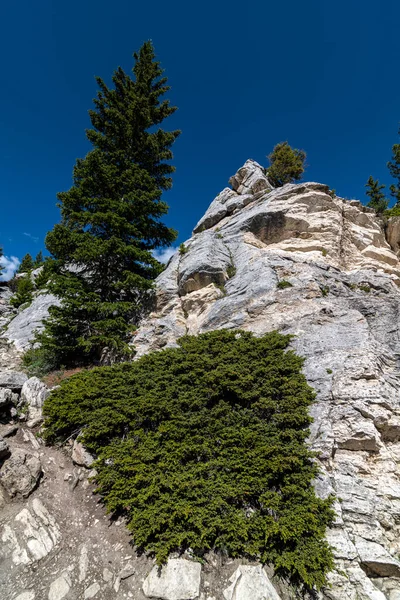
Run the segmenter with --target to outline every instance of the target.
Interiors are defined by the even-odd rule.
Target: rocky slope
[[[294,335],[292,346],[305,358],[304,373],[317,393],[310,444],[320,452],[321,475],[315,485],[319,495],[336,494],[337,520],[328,537],[335,549],[337,567],[320,597],[327,600],[400,600],[400,335],[400,306],[399,219],[392,220],[386,230],[374,213],[356,201],[347,201],[332,195],[326,186],[313,182],[272,189],[259,164],[248,160],[212,204],[185,245],[185,251],[174,256],[158,280],[156,310],[143,322],[133,341],[139,355],[175,344],[178,337],[219,328],[242,328],[260,334],[275,329]],[[28,451],[36,453],[46,476],[27,499],[6,497],[0,519],[6,598],[25,600],[73,598],[160,598],[166,600],[286,600],[292,592],[272,579],[261,567],[213,558],[204,567],[185,558],[170,561],[159,577],[148,559],[135,557],[123,528],[112,526],[93,496],[85,467],[71,464],[69,456],[40,445]],[[15,350],[24,348],[32,337],[33,323],[39,323],[51,298],[45,298],[12,320],[2,339],[14,344],[4,350],[0,373],[8,356],[15,369]],[[23,422],[15,436],[5,440],[13,445],[11,456],[30,446],[29,427]],[[29,527],[47,533],[47,555],[35,554]],[[125,558],[132,571],[130,577],[121,578]],[[26,556],[27,560],[16,562],[15,556]],[[82,577],[81,563],[89,565]],[[18,407],[22,394],[14,400]],[[71,473],[71,481],[63,473]]]

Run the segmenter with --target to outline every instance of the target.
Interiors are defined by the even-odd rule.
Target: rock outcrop
[[[240,328],[261,334],[274,329],[294,335],[292,346],[305,358],[304,371],[309,383],[317,392],[310,443],[320,454],[321,474],[315,485],[320,496],[335,493],[337,520],[328,537],[335,549],[337,568],[330,576],[330,585],[321,596],[330,600],[398,600],[400,591],[400,475],[400,264],[397,254],[400,240],[400,228],[392,218],[386,234],[383,224],[372,211],[357,201],[349,201],[336,197],[326,186],[316,183],[289,184],[273,190],[259,165],[249,160],[231,181],[234,190],[226,189],[218,196],[185,244],[186,252],[173,257],[159,279],[157,287],[157,308],[141,326],[134,340],[138,355],[175,345],[178,337],[186,333],[194,334],[220,328]],[[257,181],[255,189],[246,183]]]
[[[330,585],[319,594],[319,600],[400,600],[400,281],[400,219],[391,219],[386,229],[370,208],[335,196],[325,185],[310,182],[273,189],[260,165],[248,160],[214,201],[185,244],[186,252],[175,254],[157,281],[156,308],[142,323],[133,340],[138,357],[150,351],[174,346],[179,336],[224,328],[240,328],[260,334],[276,329],[293,335],[292,347],[305,358],[304,373],[316,393],[309,444],[318,451],[321,473],[314,485],[321,498],[335,493],[336,522],[327,534],[335,552],[336,567],[329,577]],[[292,591],[283,583],[276,580],[268,568],[210,554],[203,565],[192,561],[190,554],[172,558],[160,571],[151,559],[135,555],[121,519],[112,522],[92,493],[92,458],[77,440],[67,442],[68,454],[45,446],[35,434],[40,426],[42,402],[48,391],[38,380],[13,377],[4,371],[19,371],[15,352],[27,348],[53,300],[42,293],[29,308],[17,313],[7,306],[7,295],[0,296],[0,317],[11,319],[0,347],[0,411],[4,418],[0,430],[0,474],[14,465],[25,469],[19,488],[11,475],[0,488],[0,583],[5,600],[117,599],[212,600],[292,600]]]

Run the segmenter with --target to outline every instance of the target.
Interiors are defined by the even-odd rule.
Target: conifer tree
[[[1,259],[3,256],[3,250],[1,246],[0,247],[0,277],[1,277],[3,270],[4,269],[1,263]]]
[[[271,183],[276,187],[280,187],[288,183],[293,183],[301,179],[305,169],[306,153],[302,150],[294,149],[286,142],[279,143],[275,146],[271,154],[267,157],[270,163],[270,165],[267,171],[267,175]]]
[[[36,256],[34,262],[34,268],[37,268],[41,266],[44,262],[43,255],[42,251],[39,251]]]
[[[54,260],[54,272],[49,282],[49,289],[61,299],[61,305],[52,308],[43,333],[38,336],[43,352],[51,355],[59,366],[99,362],[105,348],[116,357],[125,357],[130,350],[127,344],[130,334],[142,311],[156,277],[163,269],[151,252],[156,248],[170,245],[178,235],[159,220],[168,212],[168,206],[162,199],[162,192],[171,188],[174,168],[167,162],[173,157],[171,148],[180,131],[163,131],[160,124],[177,109],[162,97],[170,89],[154,53],[152,43],[148,40],[134,56],[133,78],[119,67],[112,76],[113,88],[109,88],[101,78],[96,78],[99,87],[94,109],[89,111],[92,127],[85,133],[93,148],[84,158],[77,160],[73,173],[73,185],[69,191],[58,193],[62,219],[46,237],[46,246]]]
[[[366,194],[370,199],[367,206],[374,209],[378,215],[383,214],[387,210],[389,202],[385,195],[382,191],[385,187],[385,185],[380,185],[378,180],[374,180],[372,176],[370,176],[367,183],[365,187],[367,188]]]
[[[22,259],[21,263],[18,269],[18,273],[27,273],[31,271],[34,267],[34,262],[31,255],[28,252]]]
[[[34,286],[29,274],[27,276],[18,278],[16,281],[16,292],[14,296],[10,299],[10,304],[17,308],[23,304],[32,302],[33,296]]]
[[[390,190],[391,194],[395,199],[395,206],[398,207],[400,206],[400,144],[394,144],[392,148],[392,160],[387,163],[388,168],[390,173],[393,178],[397,180],[397,183],[390,186]],[[400,128],[399,133],[400,135]]]

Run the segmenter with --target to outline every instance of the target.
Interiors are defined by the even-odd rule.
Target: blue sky
[[[90,149],[84,131],[89,125],[88,111],[96,92],[95,74],[108,81],[118,64],[128,71],[132,68],[132,54],[147,38],[152,40],[172,87],[170,98],[179,108],[168,124],[170,128],[181,128],[182,134],[174,148],[176,170],[173,189],[165,196],[171,208],[166,222],[180,231],[178,243],[190,237],[191,230],[217,193],[227,185],[228,178],[250,157],[266,165],[265,156],[277,142],[285,140],[308,153],[306,179],[327,183],[343,196],[365,200],[364,184],[370,174],[388,184],[392,183],[386,169],[393,143],[397,143],[400,117],[400,47],[397,41],[400,6],[398,0],[329,2],[320,0],[273,2],[255,0],[251,3],[203,0],[200,4],[158,1],[146,2],[90,0],[4,2],[1,11],[0,38],[2,89],[0,96],[0,240],[6,255],[20,257],[27,252],[35,254],[44,247],[44,236],[59,218],[55,193],[70,188],[73,163]]]

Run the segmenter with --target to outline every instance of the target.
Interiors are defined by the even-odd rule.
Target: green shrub
[[[280,289],[284,289],[289,287],[293,287],[291,283],[289,281],[285,280],[280,280],[277,284],[277,288]]]
[[[29,376],[34,376],[41,377],[48,373],[57,369],[58,367],[58,363],[53,353],[47,349],[39,346],[29,349],[23,356],[22,362]]]
[[[237,269],[236,268],[233,264],[230,264],[227,268],[227,275],[229,279],[235,276],[236,274]]]
[[[326,371],[328,374],[332,374],[333,373],[332,369],[327,368]]]
[[[155,554],[159,565],[172,553],[190,548],[198,558],[212,548],[234,557],[242,556],[274,565],[276,573],[300,588],[321,587],[325,582],[325,575],[333,566],[332,552],[324,538],[326,526],[333,522],[332,499],[322,500],[316,497],[311,483],[318,471],[312,453],[305,444],[311,421],[308,410],[315,397],[301,372],[303,360],[287,348],[291,338],[273,331],[258,339],[248,332],[223,330],[179,339],[179,347],[149,354],[136,361],[80,373],[63,382],[45,403],[45,436],[48,442],[62,441],[82,430],[83,441],[88,450],[96,454],[97,486],[109,511],[125,514],[137,548]]]
[[[326,297],[329,293],[330,288],[328,287],[330,286],[321,286],[320,288],[322,295],[322,296]]]
[[[186,254],[188,252],[188,248],[186,247],[184,243],[181,243],[179,247],[179,253],[182,255]]]
[[[327,256],[327,250],[323,248],[321,251],[322,256],[325,257]]]
[[[17,308],[26,303],[29,305],[32,302],[34,286],[32,282],[29,273],[27,276],[18,278],[16,281],[16,291],[15,295],[11,298],[10,303],[13,306]]]
[[[399,216],[400,216],[400,206],[394,206],[394,207],[385,211],[384,214],[386,217]]]

